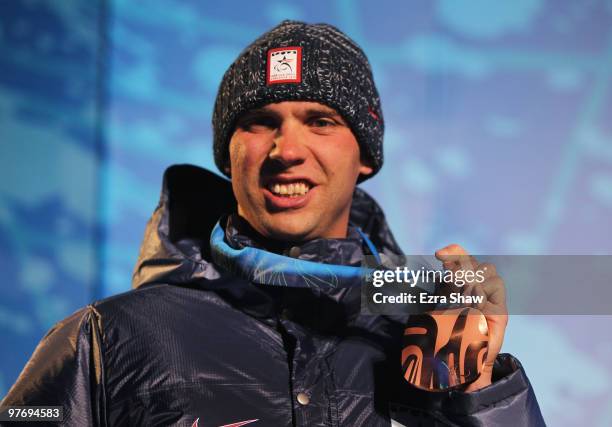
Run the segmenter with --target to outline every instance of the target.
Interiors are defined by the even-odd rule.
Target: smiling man
[[[173,166],[166,172],[161,200],[148,225],[130,292],[93,303],[55,326],[43,340],[1,406],[42,405],[63,407],[65,425],[338,426],[438,425],[544,425],[535,397],[519,361],[500,352],[507,320],[502,282],[490,268],[492,315],[487,316],[491,339],[482,376],[459,390],[431,392],[411,387],[404,381],[399,359],[406,318],[362,314],[360,307],[361,264],[365,257],[401,253],[376,202],[355,184],[373,176],[381,168],[384,121],[370,66],[364,52],[349,38],[331,25],[285,21],[248,46],[225,73],[217,98],[213,117],[215,162],[231,182],[194,166]],[[450,270],[466,251],[453,244],[436,254]]]
[[[263,236],[271,239],[298,242],[321,238],[346,238],[351,203],[355,185],[360,174],[366,176],[372,173],[372,168],[361,158],[359,145],[348,124],[337,111],[316,102],[293,101],[276,103],[245,113],[238,121],[229,145],[230,167],[226,171],[232,175],[232,187],[238,203],[238,214]]]

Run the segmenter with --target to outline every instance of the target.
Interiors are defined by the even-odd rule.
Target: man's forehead
[[[326,105],[317,102],[307,101],[285,101],[278,103],[271,103],[248,111],[248,113],[255,113],[259,112],[266,113],[276,113],[284,111],[301,112],[309,113],[313,112],[329,115],[335,115],[340,116],[340,114],[334,109]]]

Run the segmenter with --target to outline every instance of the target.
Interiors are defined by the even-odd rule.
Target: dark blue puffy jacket
[[[319,277],[301,276],[310,285],[303,287],[295,286],[295,277],[280,271],[261,271],[254,263],[265,251],[254,249],[238,263],[227,253],[221,257],[208,242],[214,225],[223,214],[236,210],[229,182],[193,166],[175,166],[166,171],[161,201],[148,224],[133,281],[134,290],[93,303],[56,325],[45,337],[0,406],[21,405],[63,405],[66,426],[138,425],[231,426],[419,426],[442,425],[479,426],[544,426],[534,393],[518,361],[509,355],[499,355],[494,372],[494,384],[476,392],[427,392],[411,388],[402,378],[400,362],[402,319],[360,314],[358,287],[318,285]],[[350,221],[361,228],[380,252],[400,253],[377,204],[361,190],[355,192]],[[355,243],[339,241],[311,243],[293,250],[292,257],[286,257],[287,265],[298,265],[304,258],[324,264],[353,263]],[[240,253],[240,235],[229,247]]]

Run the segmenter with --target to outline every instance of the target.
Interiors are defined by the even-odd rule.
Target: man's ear
[[[369,164],[371,163],[369,159],[365,158],[366,157],[362,155],[360,159],[360,166],[359,170],[360,174],[361,175],[367,176],[373,173],[373,167]]]
[[[360,168],[360,174],[365,176],[369,175],[373,172],[373,168],[369,166],[365,165],[361,164],[363,165]]]

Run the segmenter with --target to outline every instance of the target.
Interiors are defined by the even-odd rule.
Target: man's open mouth
[[[303,196],[308,193],[312,187],[312,185],[306,181],[299,180],[294,182],[287,183],[287,182],[273,182],[268,183],[267,187],[270,192],[277,196],[284,197],[293,198]]]

